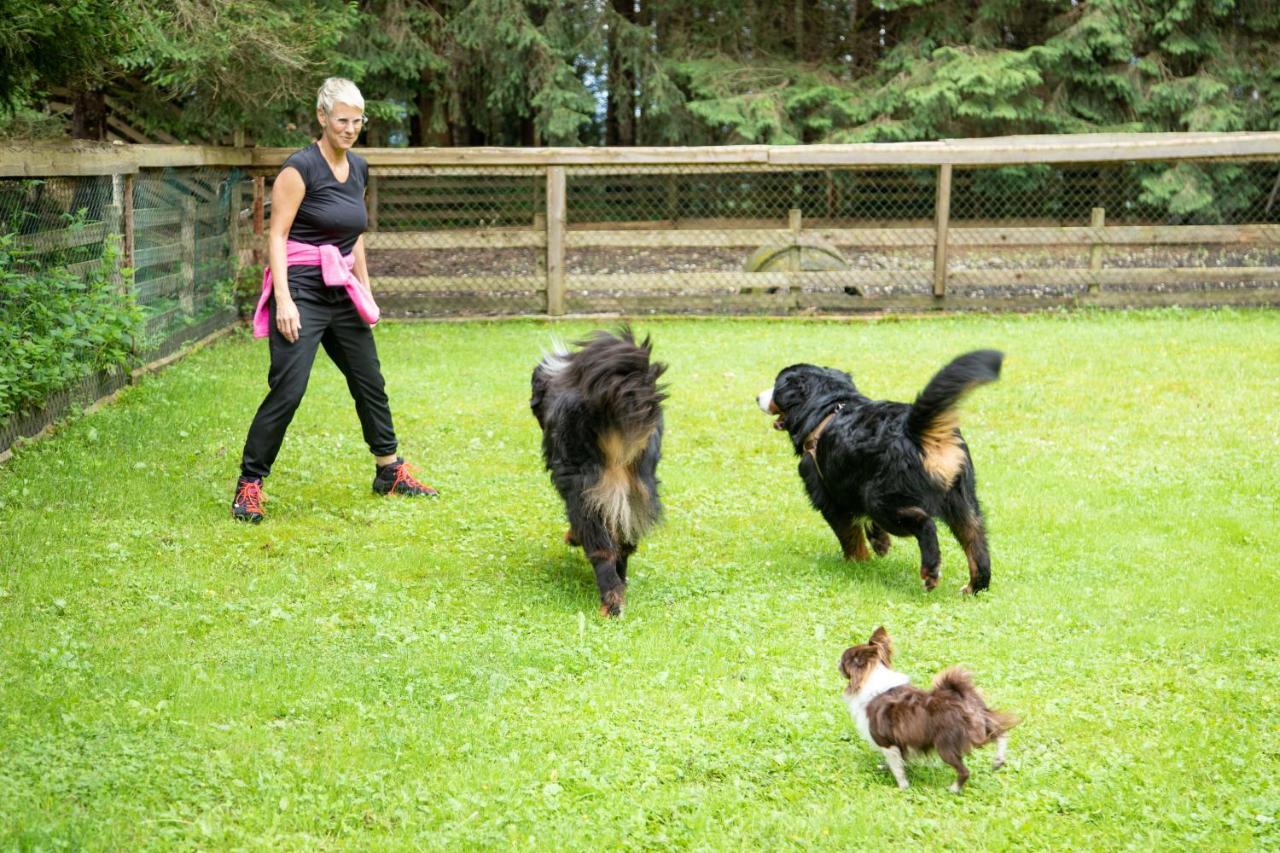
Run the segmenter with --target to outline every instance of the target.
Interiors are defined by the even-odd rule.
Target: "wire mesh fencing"
[[[952,165],[907,154],[879,163],[857,162],[822,148],[526,152],[420,150],[371,152],[365,242],[373,289],[386,317],[620,313],[771,313],[1024,309],[1075,305],[1280,304],[1280,163],[1275,152],[1236,159],[1214,140],[1214,154],[1176,154],[1175,161],[1040,163]],[[153,361],[232,321],[253,296],[267,253],[271,184],[284,152],[187,152],[146,153],[161,162],[228,162],[248,165],[161,168],[156,162],[117,174],[0,179],[0,339],[11,342],[0,361],[0,451],[74,407],[97,399],[127,381],[127,366]],[[129,327],[129,357],[117,358],[103,329],[117,321]],[[22,322],[45,333],[43,349],[26,345]],[[1104,144],[1121,148],[1139,143],[1117,138]],[[29,378],[42,370],[49,376],[43,386]]]
[[[239,201],[246,177],[234,169],[146,169],[133,174],[0,179],[0,335],[0,453],[20,437],[32,435],[73,408],[86,406],[126,384],[133,368],[167,355],[235,320],[232,291],[238,265]]]
[[[1235,302],[1277,283],[1280,237],[1280,164],[1265,161],[1036,165],[989,168],[785,166],[762,163],[631,165],[374,167],[370,187],[370,270],[385,308],[402,315],[629,312],[844,312],[945,308],[1032,308],[1091,300],[1104,304],[1143,304],[1144,295],[1201,293],[1201,300]]]

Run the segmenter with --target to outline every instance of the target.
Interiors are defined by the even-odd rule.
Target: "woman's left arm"
[[[363,233],[357,240],[353,250],[354,261],[353,270],[356,277],[370,293],[372,292],[369,279]]]

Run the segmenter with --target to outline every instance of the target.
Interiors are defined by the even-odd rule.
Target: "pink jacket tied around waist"
[[[336,245],[329,244],[317,246],[289,240],[286,244],[286,266],[320,266],[324,283],[331,287],[345,287],[361,318],[370,325],[377,324],[380,312],[372,296],[353,274],[354,254],[342,255]],[[273,294],[273,279],[269,263],[264,270],[262,291],[253,318],[254,337],[268,337],[270,331],[269,302]]]

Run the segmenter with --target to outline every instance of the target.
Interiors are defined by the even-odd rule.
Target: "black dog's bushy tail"
[[[658,381],[667,368],[664,363],[651,361],[652,344],[649,338],[637,342],[630,327],[624,324],[616,334],[598,332],[588,339],[577,343],[581,348],[573,357],[572,368],[579,391],[588,405],[602,417],[627,431],[646,430],[655,425],[661,413],[661,403],[668,397]]]
[[[937,373],[915,400],[907,421],[907,433],[921,449],[944,440],[955,429],[956,420],[954,409],[966,393],[977,386],[998,380],[1004,354],[994,350],[978,350],[958,357]]]

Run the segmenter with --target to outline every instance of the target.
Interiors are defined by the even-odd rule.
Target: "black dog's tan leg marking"
[[[988,588],[990,584],[990,560],[983,522],[981,516],[953,526],[952,531],[961,545],[966,555],[969,571],[969,582],[961,591],[964,595],[973,594]]]
[[[613,550],[596,550],[587,555],[593,566],[601,599],[601,607],[600,612],[602,616],[620,616],[623,607],[625,596],[625,585],[617,573],[618,552]]]
[[[867,537],[871,542],[874,552],[879,556],[885,556],[891,548],[892,542],[889,534],[873,522],[868,522],[866,529],[866,533]]]
[[[824,510],[823,515],[836,536],[841,545],[844,559],[861,562],[869,559],[869,554],[861,525],[855,522],[852,516],[832,511]]]
[[[574,546],[580,546],[581,542],[571,526],[564,534],[564,541],[567,545]]]

